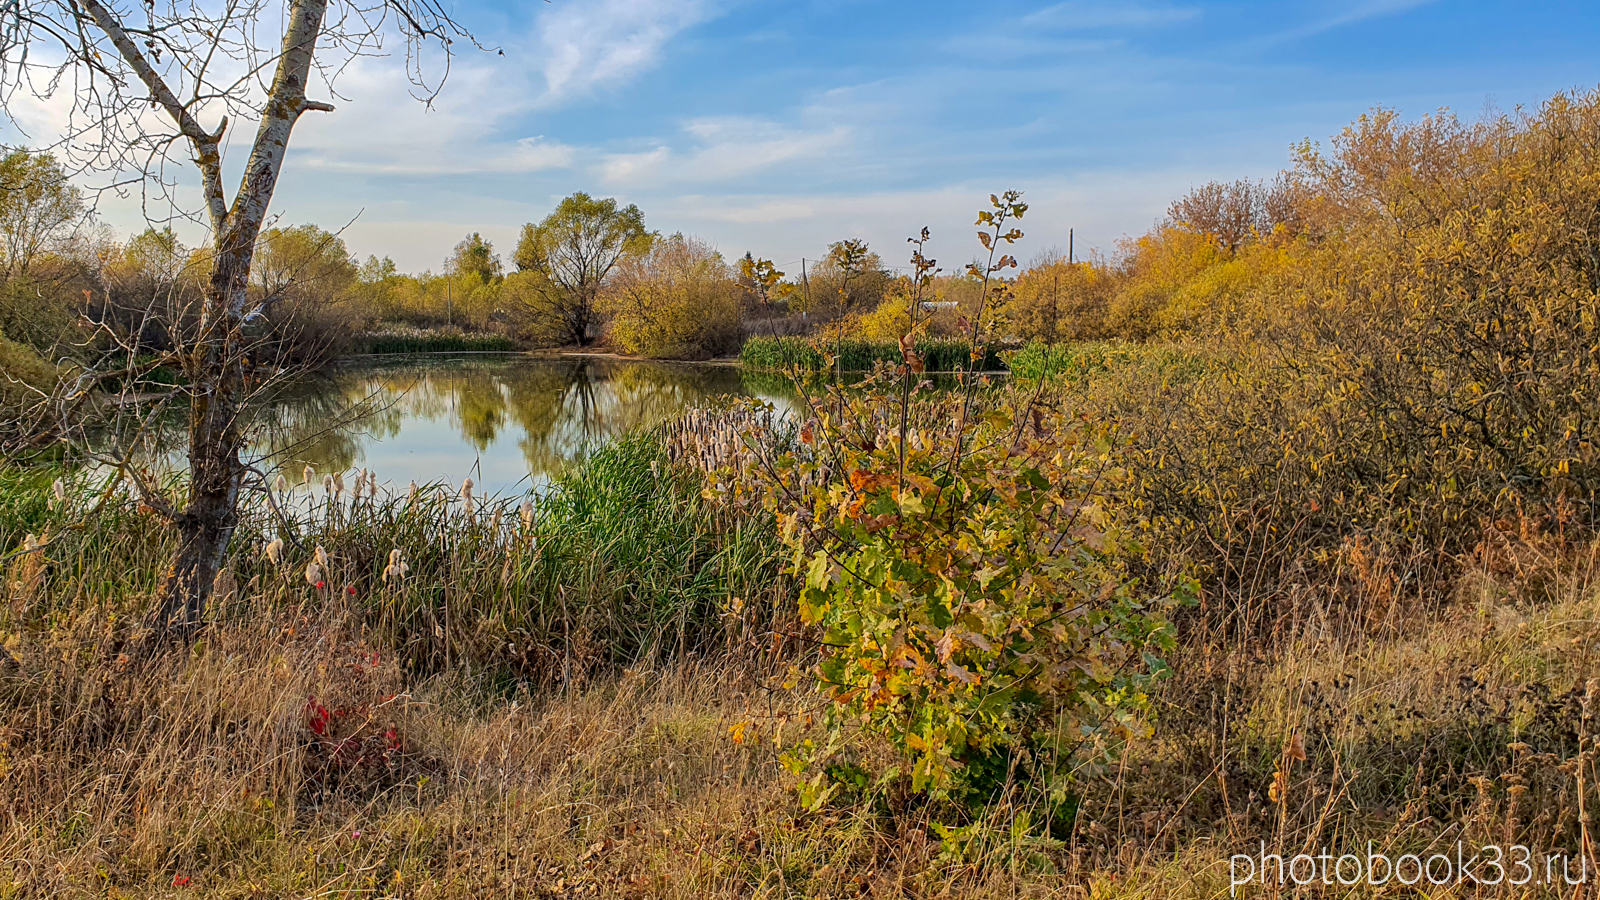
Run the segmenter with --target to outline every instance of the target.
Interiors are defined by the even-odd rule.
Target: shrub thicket
[[[648,250],[624,259],[597,300],[597,309],[609,317],[608,333],[625,351],[652,358],[701,359],[719,356],[738,348],[743,297],[733,271],[710,244],[679,234],[654,239]]]

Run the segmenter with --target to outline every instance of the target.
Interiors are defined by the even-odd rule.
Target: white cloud
[[[682,129],[694,145],[682,152],[664,144],[647,151],[606,154],[594,171],[608,185],[623,186],[644,184],[728,182],[787,164],[823,160],[849,145],[851,129],[838,124],[815,130],[793,128],[753,117],[725,116],[695,118],[685,123]]]
[[[1269,44],[1296,40],[1317,35],[1339,28],[1375,18],[1401,14],[1433,2],[1435,0],[1367,0],[1357,3],[1340,5],[1326,15],[1304,24],[1268,36],[1264,42]]]
[[[595,169],[596,174],[607,184],[638,183],[653,180],[672,155],[670,148],[663,146],[649,151],[630,153],[615,153],[605,155]]]
[[[1084,30],[1096,28],[1139,27],[1159,26],[1192,20],[1201,14],[1198,8],[1134,3],[1104,4],[1091,4],[1074,0],[1066,0],[1024,16],[1021,20],[1024,25],[1065,30]]]
[[[343,97],[332,114],[309,114],[299,122],[291,148],[300,165],[330,171],[382,175],[424,175],[519,174],[572,167],[576,151],[572,146],[540,136],[512,137],[505,134],[503,125],[528,109],[530,73],[518,69],[513,61],[500,57],[477,57],[460,61],[441,95],[429,106],[411,97],[400,59],[361,60],[346,72],[337,85]]]
[[[546,83],[543,101],[548,104],[582,96],[598,88],[616,85],[654,65],[667,41],[685,29],[711,17],[711,11],[707,0],[567,0],[538,18],[537,39],[543,59],[542,72]]]

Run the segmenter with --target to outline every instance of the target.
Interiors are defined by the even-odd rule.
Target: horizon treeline
[[[1175,200],[1148,233],[1123,239],[1112,253],[1069,261],[1056,251],[1043,251],[1009,277],[998,309],[988,309],[976,278],[941,272],[922,296],[921,337],[961,339],[964,321],[992,315],[996,334],[1005,344],[1171,340],[1297,327],[1292,312],[1305,297],[1343,290],[1376,270],[1426,281],[1428,270],[1397,271],[1393,258],[1425,233],[1441,232],[1436,254],[1455,252],[1442,232],[1473,227],[1471,212],[1497,179],[1513,178],[1494,163],[1568,121],[1599,119],[1600,95],[1560,94],[1538,110],[1465,123],[1446,112],[1408,123],[1388,109],[1366,114],[1323,147],[1306,141],[1295,147],[1291,165],[1271,180],[1208,183]],[[696,359],[733,353],[751,336],[809,335],[884,342],[897,340],[910,320],[911,285],[862,240],[842,239],[803,272],[785,272],[751,252],[730,261],[700,237],[648,230],[643,210],[579,192],[524,229],[508,255],[476,231],[463,237],[438,272],[401,273],[390,258],[357,260],[339,236],[310,223],[264,230],[252,275],[252,290],[267,301],[268,354],[281,364],[315,366],[352,351],[361,335],[415,329],[499,334],[526,348],[603,344],[641,356]],[[193,327],[206,251],[184,246],[169,226],[116,240],[51,154],[15,150],[0,160],[0,365],[26,382],[45,377],[54,362],[88,357],[100,330],[133,335],[153,353],[173,346],[172,330]],[[1552,227],[1533,206],[1499,210],[1509,242],[1485,252],[1507,252],[1524,229]],[[1554,198],[1575,189],[1554,166],[1514,175]]]

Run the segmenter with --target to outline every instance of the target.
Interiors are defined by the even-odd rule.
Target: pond
[[[266,472],[281,471],[291,483],[301,482],[307,464],[322,474],[368,468],[391,490],[404,490],[408,482],[458,484],[469,476],[483,493],[512,494],[538,487],[562,469],[630,430],[660,425],[690,406],[720,395],[754,396],[787,409],[793,397],[784,378],[747,372],[730,365],[666,363],[581,355],[549,356],[497,355],[410,357],[344,364],[331,373],[310,377],[280,393],[264,413],[260,436],[246,455]]]

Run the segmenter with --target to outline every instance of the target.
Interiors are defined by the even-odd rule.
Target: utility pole
[[[1069,228],[1069,265],[1074,263],[1074,229]]]
[[[446,275],[447,295],[447,328],[453,327],[453,308],[452,283]]]
[[[1057,269],[1053,276],[1051,295],[1051,309],[1049,335],[1049,340],[1053,342],[1059,340],[1058,326],[1059,322],[1058,297],[1059,283],[1059,267],[1051,267]],[[1069,254],[1070,252],[1070,233],[1069,229]]]

